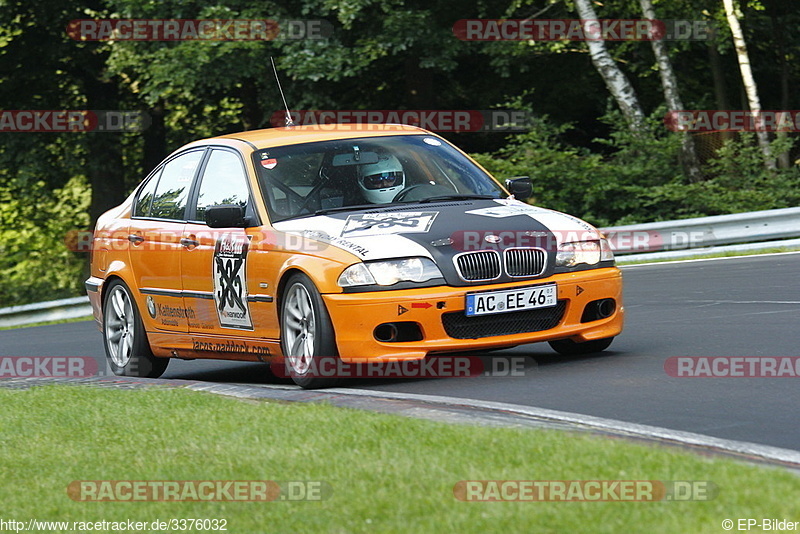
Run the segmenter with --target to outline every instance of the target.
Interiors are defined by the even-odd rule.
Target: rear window
[[[197,150],[180,155],[168,162],[164,167],[154,194],[150,211],[150,217],[154,218],[183,220],[185,216],[187,201],[193,178],[203,154],[203,150]]]

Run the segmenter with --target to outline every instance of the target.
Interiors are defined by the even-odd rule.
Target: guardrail
[[[620,255],[712,247],[795,238],[800,238],[800,207],[717,216],[612,227],[603,229],[616,255]]]
[[[669,257],[683,250],[687,251],[727,245],[740,245],[737,250],[754,250],[760,247],[752,243],[762,243],[766,246],[800,246],[798,240],[763,243],[768,241],[800,238],[800,207],[680,220],[612,227],[602,229],[609,241],[616,255],[639,254],[641,258]],[[92,309],[87,296],[4,308],[0,308],[0,327],[21,326],[34,323],[82,317],[92,315]]]
[[[41,322],[61,320],[88,316],[92,314],[92,309],[87,296],[78,297],[24,305],[0,308],[0,327],[6,327],[21,326]]]

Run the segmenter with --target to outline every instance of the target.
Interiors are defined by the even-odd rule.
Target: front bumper
[[[103,316],[102,307],[102,299],[101,297],[104,280],[94,276],[92,276],[84,282],[87,295],[93,310],[93,316],[96,324],[101,331]]]
[[[548,278],[503,284],[484,285],[465,288],[441,287],[343,294],[327,294],[323,296],[334,327],[340,358],[346,362],[373,360],[409,360],[422,359],[429,353],[510,347],[521,344],[568,338],[580,342],[616,336],[622,331],[624,319],[621,271],[615,267],[555,275]],[[462,317],[467,293],[490,290],[509,289],[554,282],[558,285],[559,314],[539,323],[543,330],[468,338],[456,338],[449,335],[443,322],[443,314],[460,313]],[[418,325],[422,341],[378,341],[374,334],[376,327],[384,323],[409,322]],[[584,312],[588,304],[599,299],[613,299],[616,305],[613,313],[606,318],[587,321]],[[459,317],[450,316],[448,329],[453,334],[452,319]],[[489,316],[496,320],[500,315]]]

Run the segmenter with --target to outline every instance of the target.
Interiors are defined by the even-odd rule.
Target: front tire
[[[614,339],[613,337],[579,343],[568,339],[550,341],[549,344],[553,350],[562,355],[570,356],[596,353],[601,352],[608,348]]]
[[[158,358],[153,355],[149,345],[139,311],[128,287],[121,280],[115,280],[109,283],[103,307],[103,334],[108,364],[115,375],[148,378],[158,378],[163,374],[169,363],[169,358]]]
[[[334,331],[330,318],[321,296],[311,280],[306,275],[298,273],[291,276],[287,282],[281,298],[281,347],[284,357],[286,371],[296,384],[306,389],[314,389],[334,386],[338,381],[337,375],[340,362],[336,345]]]

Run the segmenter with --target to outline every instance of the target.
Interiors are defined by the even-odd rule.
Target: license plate
[[[477,316],[552,307],[557,304],[557,284],[547,284],[514,289],[466,294],[466,316]]]

